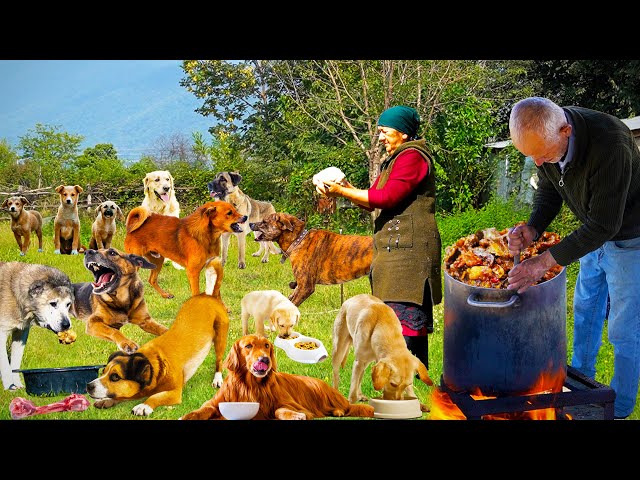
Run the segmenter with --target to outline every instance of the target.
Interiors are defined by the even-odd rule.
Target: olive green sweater
[[[612,240],[624,240],[640,236],[640,151],[629,128],[618,118],[604,113],[581,107],[563,107],[573,127],[574,142],[574,154],[562,174],[558,163],[545,163],[537,168],[539,183],[533,202],[533,210],[528,221],[539,233],[544,232],[559,212],[564,201],[582,225],[549,249],[558,264],[565,266]]]

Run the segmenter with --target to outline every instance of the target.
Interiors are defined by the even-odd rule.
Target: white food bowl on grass
[[[419,399],[415,397],[408,397],[408,396],[401,400],[386,400],[379,397],[370,399],[369,404],[374,407],[374,418],[393,419],[408,419],[421,417],[422,415]]]
[[[232,420],[249,420],[255,417],[259,410],[259,402],[219,402],[218,408],[225,419]]]
[[[286,338],[276,336],[274,343],[277,347],[283,349],[289,358],[300,363],[311,364],[320,362],[328,357],[328,353],[322,342],[315,338],[303,335],[297,332],[293,332],[290,336]]]

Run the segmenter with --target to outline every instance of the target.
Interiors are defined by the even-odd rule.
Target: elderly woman
[[[376,209],[376,216],[374,224],[374,252],[370,276],[372,294],[393,308],[401,324],[404,337],[410,351],[428,368],[428,334],[433,332],[433,306],[442,301],[441,270],[441,241],[435,218],[435,173],[431,156],[424,139],[418,137],[420,118],[416,110],[407,106],[395,106],[383,111],[378,120],[379,142],[383,144],[388,155],[381,165],[380,174],[369,189],[357,189],[347,181],[340,183],[327,181],[321,192],[330,197],[340,196],[369,211]]]

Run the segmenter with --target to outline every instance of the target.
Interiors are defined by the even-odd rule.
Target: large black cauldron
[[[542,372],[557,375],[561,370],[566,377],[567,354],[566,346],[566,268],[550,280],[528,288],[524,293],[520,294],[510,290],[475,287],[456,280],[445,271],[443,369],[443,381],[452,391],[475,393],[479,389],[484,396],[496,396],[531,393],[532,388],[538,385]]]

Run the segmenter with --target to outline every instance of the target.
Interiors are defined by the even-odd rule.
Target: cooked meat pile
[[[444,261],[446,272],[452,277],[464,283],[477,287],[506,289],[508,285],[507,274],[513,266],[513,256],[509,255],[507,236],[508,228],[499,231],[491,227],[459,239],[455,244],[446,247]],[[547,249],[560,241],[560,235],[545,231],[539,238],[521,253],[521,262],[542,253]],[[543,277],[537,282],[538,284],[553,278],[562,271],[562,267],[557,265],[547,271]]]

